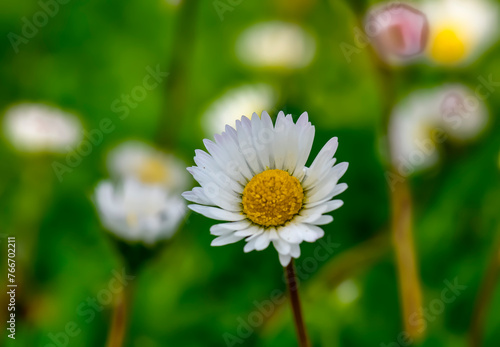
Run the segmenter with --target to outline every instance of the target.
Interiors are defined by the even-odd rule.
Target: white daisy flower
[[[315,129],[308,120],[308,113],[303,113],[295,124],[291,115],[278,114],[275,126],[267,112],[263,112],[260,118],[255,112],[251,119],[244,117],[236,122],[236,129],[226,125],[226,131],[215,136],[215,142],[204,140],[208,153],[197,149],[194,159],[197,166],[187,168],[201,186],[183,194],[184,198],[196,204],[187,206],[192,210],[212,219],[228,222],[212,226],[210,232],[218,237],[212,241],[212,246],[221,246],[245,239],[246,243],[243,251],[264,250],[271,242],[278,252],[281,264],[286,267],[292,259],[300,256],[300,245],[303,241],[314,242],[325,234],[319,226],[330,223],[333,219],[330,215],[324,215],[344,205],[342,200],[331,200],[347,188],[346,183],[337,183],[347,169],[348,163],[341,163],[334,166],[336,161],[333,157],[338,146],[338,138],[332,138],[322,149],[309,168],[305,166],[313,143]]]
[[[254,112],[262,113],[262,111],[274,108],[277,102],[278,94],[274,88],[266,84],[247,84],[228,90],[208,107],[202,118],[202,122],[205,132],[210,135],[224,131],[226,124],[234,127],[237,120],[244,115],[250,116]]]
[[[131,178],[138,180],[145,184],[161,185],[168,190],[180,192],[187,188],[188,182],[188,176],[185,172],[185,166],[183,162],[172,155],[167,154],[145,143],[138,141],[127,141],[117,146],[108,154],[107,161],[108,170],[115,179],[120,180]]]
[[[489,118],[486,106],[482,100],[466,87],[461,85],[446,85],[430,90],[421,90],[413,92],[394,107],[389,126],[389,139],[391,151],[391,159],[399,174],[405,176],[430,168],[438,162],[440,157],[438,145],[450,138],[459,141],[469,141],[478,136],[485,128]]]
[[[28,152],[41,152],[64,153],[71,151],[73,147],[77,145],[82,137],[82,127],[78,118],[74,115],[65,112],[59,109],[42,104],[30,103],[22,103],[11,107],[7,110],[3,121],[5,135],[15,148],[21,151]]]
[[[120,238],[132,242],[140,242],[149,245],[161,240],[168,239],[173,236],[184,217],[186,210],[184,201],[178,196],[170,196],[163,187],[152,185],[146,185],[132,179],[128,179],[116,187],[109,181],[103,181],[96,187],[94,199],[103,226]]]
[[[316,45],[314,38],[306,31],[298,25],[290,23],[278,21],[269,21],[255,24],[244,31],[237,40],[236,47],[236,53],[239,58],[244,64],[255,67],[296,69],[309,65],[315,55]]]
[[[469,62],[475,59],[489,47],[498,38],[498,5],[488,0],[438,0],[436,1],[427,1],[423,3],[421,8],[428,18],[430,26],[430,32],[428,50],[428,55],[430,59],[440,64],[451,65],[455,65]]]

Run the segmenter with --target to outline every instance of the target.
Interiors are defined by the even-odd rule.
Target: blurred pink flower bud
[[[370,10],[367,15],[365,21],[365,31],[379,55],[385,60],[392,63],[399,62],[415,57],[425,49],[428,37],[428,24],[426,16],[418,10],[408,5],[395,2],[376,7]]]

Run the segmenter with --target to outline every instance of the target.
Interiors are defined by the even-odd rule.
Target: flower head
[[[439,0],[437,1],[427,1],[422,4],[422,9],[429,19],[430,27],[430,36],[428,48],[428,54],[429,58],[439,64],[450,65],[456,65],[468,62],[474,59],[486,49],[498,36],[498,6],[489,0]]]
[[[132,178],[145,184],[155,185],[159,185],[170,191],[175,191],[180,192],[186,188],[188,183],[188,176],[185,172],[183,163],[178,159],[172,155],[167,154],[145,143],[138,141],[127,141],[117,146],[108,154],[107,161],[108,168],[111,174],[115,179],[120,180]]]
[[[114,185],[109,181],[103,181],[97,186],[94,199],[103,225],[118,237],[127,241],[143,243],[149,245],[161,240],[170,238],[176,231],[185,214],[186,210],[184,201],[179,197],[169,194],[159,186],[151,185],[145,185],[133,179],[127,179],[118,185]]]
[[[81,138],[81,124],[77,117],[59,109],[42,104],[30,103],[23,103],[11,107],[7,110],[4,120],[4,127],[5,135],[18,150],[26,152],[41,152],[64,153],[69,152],[73,146],[77,145]]]
[[[486,126],[488,119],[488,112],[485,104],[470,90],[464,86],[455,84],[442,86],[431,90],[420,90],[412,93],[394,107],[391,117],[389,131],[389,137],[391,152],[391,160],[401,175],[405,176],[431,167],[439,161],[440,155],[438,150],[439,144],[449,139],[457,141],[469,141],[476,137]]]
[[[246,243],[243,251],[263,250],[272,243],[278,252],[281,264],[286,267],[291,259],[300,257],[300,244],[304,241],[313,242],[322,237],[324,232],[318,225],[329,224],[334,218],[325,214],[342,206],[342,200],[331,200],[347,188],[346,183],[337,183],[346,171],[348,166],[346,162],[335,165],[334,155],[338,146],[337,138],[332,138],[323,148],[309,167],[305,167],[313,142],[315,129],[308,120],[307,113],[302,114],[295,124],[291,116],[279,112],[275,126],[267,112],[263,112],[260,118],[255,112],[251,119],[244,117],[236,122],[236,129],[226,125],[226,131],[219,135],[215,135],[215,142],[204,140],[208,153],[197,149],[194,160],[197,165],[188,169],[201,186],[183,194],[184,198],[194,203],[189,208],[209,218],[227,222],[212,226],[210,230],[212,234],[218,237],[212,241],[212,246],[221,246],[245,239]]]
[[[278,68],[293,69],[305,67],[311,62],[314,56],[316,47],[314,38],[302,28],[295,24],[277,21],[266,22],[258,23],[245,30],[238,39],[236,47],[236,52],[240,60],[244,63],[250,66],[268,68]]]
[[[365,20],[365,29],[372,40],[373,45],[381,57],[390,63],[400,63],[417,56],[424,50],[427,42],[428,34],[428,25],[426,17],[422,12],[408,5],[399,3],[389,3],[382,6],[376,6],[370,10]]]

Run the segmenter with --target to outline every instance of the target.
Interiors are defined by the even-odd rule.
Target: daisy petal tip
[[[217,238],[211,241],[211,246],[214,247],[219,247],[227,244],[222,242],[218,239],[220,238]]]
[[[243,251],[245,252],[243,253],[248,253],[254,250],[255,249],[251,243],[247,243],[244,247]]]
[[[198,210],[199,212],[199,208],[200,206],[196,204],[190,204],[186,206],[191,210],[195,212],[198,212],[199,214]]]
[[[292,257],[289,255],[284,255],[280,253],[278,253],[280,262],[283,267],[287,267],[290,264],[291,260]]]
[[[206,149],[208,150],[209,148],[210,147],[215,144],[210,140],[208,139],[203,139],[203,144],[204,144]]]

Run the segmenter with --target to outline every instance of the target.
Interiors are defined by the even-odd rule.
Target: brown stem
[[[285,275],[291,303],[296,331],[299,345],[299,347],[310,347],[310,345],[302,314],[301,306],[299,297],[298,288],[298,280],[295,271],[293,258],[285,269]]]
[[[109,331],[106,347],[122,347],[124,344],[127,327],[130,306],[132,295],[132,284],[128,284],[118,295],[115,304],[112,316],[111,327]]]
[[[412,232],[412,207],[410,190],[405,181],[396,186],[391,195],[393,216],[392,217],[392,235],[395,252],[402,309],[402,315],[406,331],[411,338],[418,339],[423,335],[425,328],[423,324],[424,320],[422,316],[422,294],[419,274]]]
[[[487,269],[481,284],[474,309],[471,323],[470,334],[470,347],[477,347],[481,346],[484,331],[484,327],[495,289],[497,285],[500,274],[500,238],[496,243],[494,250]]]

